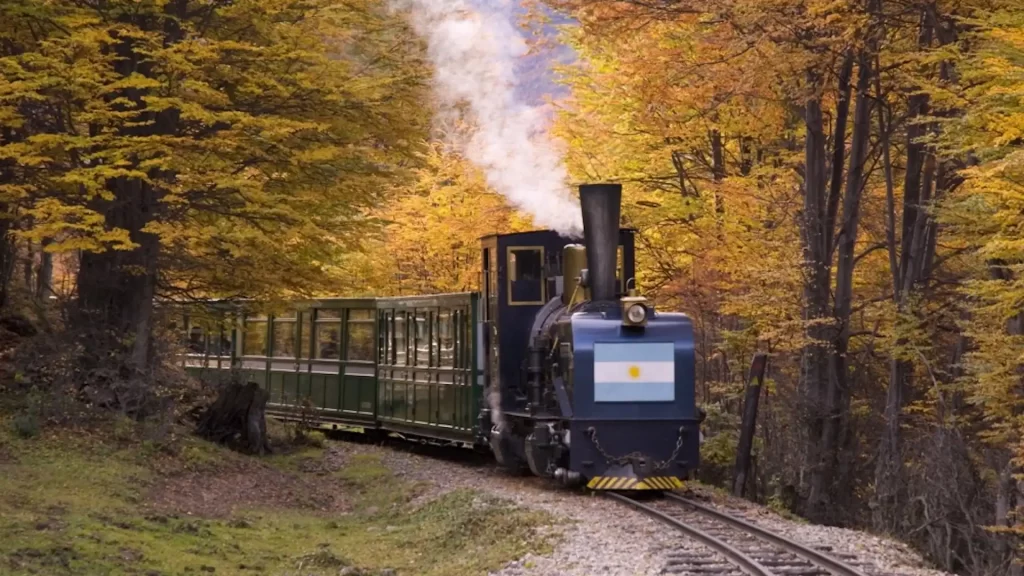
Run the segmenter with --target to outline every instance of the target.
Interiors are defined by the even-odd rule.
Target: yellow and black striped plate
[[[653,477],[649,477],[641,479],[622,477],[604,477],[598,476],[593,478],[588,482],[587,487],[596,490],[669,490],[678,489],[683,487],[683,483],[680,479],[671,476]]]

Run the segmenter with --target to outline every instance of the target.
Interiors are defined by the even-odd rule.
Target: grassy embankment
[[[332,574],[464,575],[485,573],[529,551],[543,552],[552,544],[533,529],[552,520],[465,489],[435,498],[419,498],[426,487],[395,477],[379,458],[320,447],[307,447],[261,459],[249,458],[187,436],[163,443],[139,441],[145,432],[130,424],[107,424],[74,431],[45,429],[30,439],[20,434],[12,416],[0,413],[0,573],[16,576],[24,574],[84,575],[261,574],[315,576]]]

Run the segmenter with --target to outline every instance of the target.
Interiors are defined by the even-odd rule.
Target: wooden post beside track
[[[733,496],[743,497],[750,469],[752,444],[755,432],[758,408],[767,362],[767,354],[759,353],[753,357],[745,394],[741,427],[737,450],[733,481]]]

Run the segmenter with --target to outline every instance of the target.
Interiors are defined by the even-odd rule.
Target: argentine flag
[[[675,389],[674,345],[670,342],[659,343],[595,343],[594,352],[594,402],[673,402]]]

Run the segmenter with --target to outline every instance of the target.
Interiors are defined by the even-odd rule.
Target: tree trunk
[[[842,224],[837,235],[838,257],[833,315],[835,330],[829,356],[829,373],[822,400],[823,419],[817,440],[819,457],[811,471],[807,515],[814,520],[827,521],[837,491],[833,485],[841,449],[840,443],[843,408],[849,389],[846,360],[849,336],[849,323],[852,303],[853,273],[856,262],[855,251],[859,225],[860,207],[865,178],[864,171],[870,134],[871,103],[869,93],[872,70],[870,55],[865,51],[859,55],[856,105],[846,185],[842,209]]]
[[[104,345],[93,350],[98,353],[103,353],[102,347],[126,354],[125,365],[137,370],[144,370],[149,367],[152,329],[151,322],[155,292],[159,245],[157,237],[142,230],[151,220],[157,206],[157,196],[152,186],[137,179],[117,178],[109,185],[115,199],[106,205],[105,216],[107,227],[126,229],[137,247],[131,250],[109,250],[101,253],[87,252],[82,255],[78,283],[78,307],[81,318],[97,328],[97,334],[88,334],[90,338],[98,337]]]
[[[748,136],[740,136],[740,165],[739,169],[742,176],[748,176],[753,168],[754,162],[754,154],[752,144],[752,139]]]
[[[710,139],[712,155],[712,177],[715,184],[721,183],[724,179],[726,174],[725,165],[723,140],[720,131],[716,129],[711,131],[710,135]],[[724,203],[721,196],[721,191],[715,186],[712,187],[715,217],[720,218],[724,213]]]
[[[751,452],[753,440],[755,434],[758,408],[767,361],[767,354],[756,354],[752,362],[745,395],[741,428],[737,451],[733,482],[733,495],[739,497],[744,496],[751,465]]]
[[[35,249],[31,240],[26,240],[25,245],[25,256],[22,262],[23,272],[23,278],[25,287],[28,291],[32,291],[34,287],[33,278],[33,272],[35,260]]]
[[[1011,557],[1012,563],[1009,572],[1009,576],[1024,576],[1024,558],[1020,553],[1019,547],[1023,545],[1018,537],[1016,544],[1018,548]],[[1024,510],[1024,479],[1019,479],[1015,481],[1016,487],[1016,508],[1018,512],[1018,518],[1021,511]],[[1015,471],[1019,478],[1021,478],[1020,474],[1024,472],[1019,465]],[[1022,522],[1018,519],[1017,523],[1019,527]]]
[[[876,464],[874,481],[875,491],[872,504],[873,508],[872,517],[875,528],[884,533],[891,533],[895,530],[899,513],[905,500],[904,475],[900,430],[901,416],[905,393],[914,366],[909,362],[897,359],[890,359],[890,377],[884,414],[885,424],[881,437]]]
[[[12,234],[15,220],[14,209],[10,204],[3,202],[0,206],[0,308],[5,307],[8,301],[11,280],[14,276],[17,257],[17,244]],[[7,125],[0,125],[0,145],[8,144],[24,140],[25,135],[23,130],[16,130],[8,122]],[[17,176],[11,168],[16,165],[12,159],[1,159],[0,164],[0,185],[9,184],[16,181]]]
[[[943,185],[936,186],[936,159],[919,140],[929,128],[916,120],[929,113],[929,95],[915,94],[909,97],[906,142],[906,167],[904,175],[900,252],[896,254],[894,242],[890,240],[890,263],[893,279],[893,299],[900,314],[906,313],[910,296],[917,286],[929,277],[935,248],[935,226],[925,208],[931,200],[935,189],[941,190]],[[890,375],[884,412],[885,426],[880,440],[875,471],[872,521],[876,529],[885,532],[898,532],[898,519],[903,517],[903,507],[906,501],[904,471],[901,443],[902,408],[906,405],[914,374],[914,363],[909,360],[894,357],[890,362]],[[933,37],[932,23],[923,16],[917,44],[923,49],[931,45]],[[895,214],[891,214],[888,235],[894,239]],[[905,340],[897,339],[896,347],[906,345]],[[888,147],[889,143],[887,133],[882,145]],[[891,188],[891,174],[887,173],[888,184]]]
[[[15,266],[17,258],[17,250],[16,243],[11,234],[11,219],[0,216],[0,308],[6,306],[9,297],[10,289],[10,284],[15,273]],[[6,204],[0,204],[0,215],[6,214],[8,207]]]
[[[78,280],[78,310],[81,318],[97,328],[102,340],[92,347],[94,356],[86,361],[100,362],[99,355],[114,352],[123,370],[146,371],[151,363],[153,305],[156,291],[160,243],[156,235],[144,231],[148,224],[158,219],[164,192],[161,184],[174,176],[154,167],[147,172],[148,179],[117,177],[106,182],[111,199],[97,199],[91,207],[104,216],[107,229],[125,229],[135,246],[132,250],[110,250],[103,252],[87,252],[82,255]],[[128,137],[148,138],[157,135],[175,135],[179,129],[180,111],[171,108],[154,111],[145,108],[146,90],[130,87],[109,96],[124,101],[125,111],[139,110],[132,123],[120,127],[119,132]],[[122,77],[155,75],[152,65],[131,36],[117,37],[111,48],[117,57],[114,71]],[[163,29],[166,44],[175,44],[184,37],[179,21],[186,17],[187,1],[175,0],[165,5],[166,18],[147,22],[143,26]]]
[[[200,436],[211,441],[224,444],[240,444],[241,448],[253,454],[262,455],[271,452],[266,432],[265,408],[269,398],[269,394],[253,382],[243,385],[237,382],[232,382],[220,392],[217,399],[206,411],[200,419],[196,432]]]
[[[852,87],[851,81],[854,61],[854,55],[851,51],[846,53],[838,80],[836,118],[832,143],[833,150],[827,210],[826,214],[827,218],[824,225],[825,243],[830,253],[834,240],[834,229],[841,195],[844,172],[846,144],[846,130],[848,122]]]
[[[824,426],[826,389],[828,385],[828,343],[832,339],[828,322],[830,314],[833,230],[842,187],[846,128],[851,90],[852,56],[847,55],[839,75],[837,91],[838,98],[833,139],[832,170],[828,172],[826,164],[826,141],[820,95],[809,99],[805,105],[804,118],[806,131],[805,140],[804,212],[801,224],[806,271],[804,281],[804,320],[808,342],[802,353],[800,382],[803,428],[804,465],[799,480],[801,494],[805,503],[821,458],[819,442]],[[821,80],[816,73],[807,73],[809,86],[818,86]]]
[[[35,294],[37,299],[45,303],[53,293],[52,285],[53,271],[53,254],[45,249],[51,242],[45,239],[41,245],[41,256],[40,263],[36,277],[36,283]]]
[[[804,442],[804,466],[809,478],[817,466],[819,458],[818,443],[823,424],[823,394],[827,381],[827,343],[829,339],[828,312],[830,295],[831,261],[825,226],[826,161],[823,117],[819,97],[812,97],[805,103],[804,120],[806,131],[805,144],[804,211],[801,221],[805,271],[804,276],[804,322],[808,341],[802,352],[800,386],[805,435]],[[820,80],[813,74],[808,74],[809,84],[816,85]],[[804,473],[800,475],[801,492],[806,493]]]
[[[1012,493],[1015,489],[1012,473],[1013,467],[1011,462],[1006,462],[999,474],[997,493],[995,504],[993,525],[1000,527],[1007,527],[1011,526],[1012,498]],[[1001,563],[1008,560],[1012,563],[1013,557],[1011,553],[1012,542],[1010,536],[996,535],[995,548]]]

